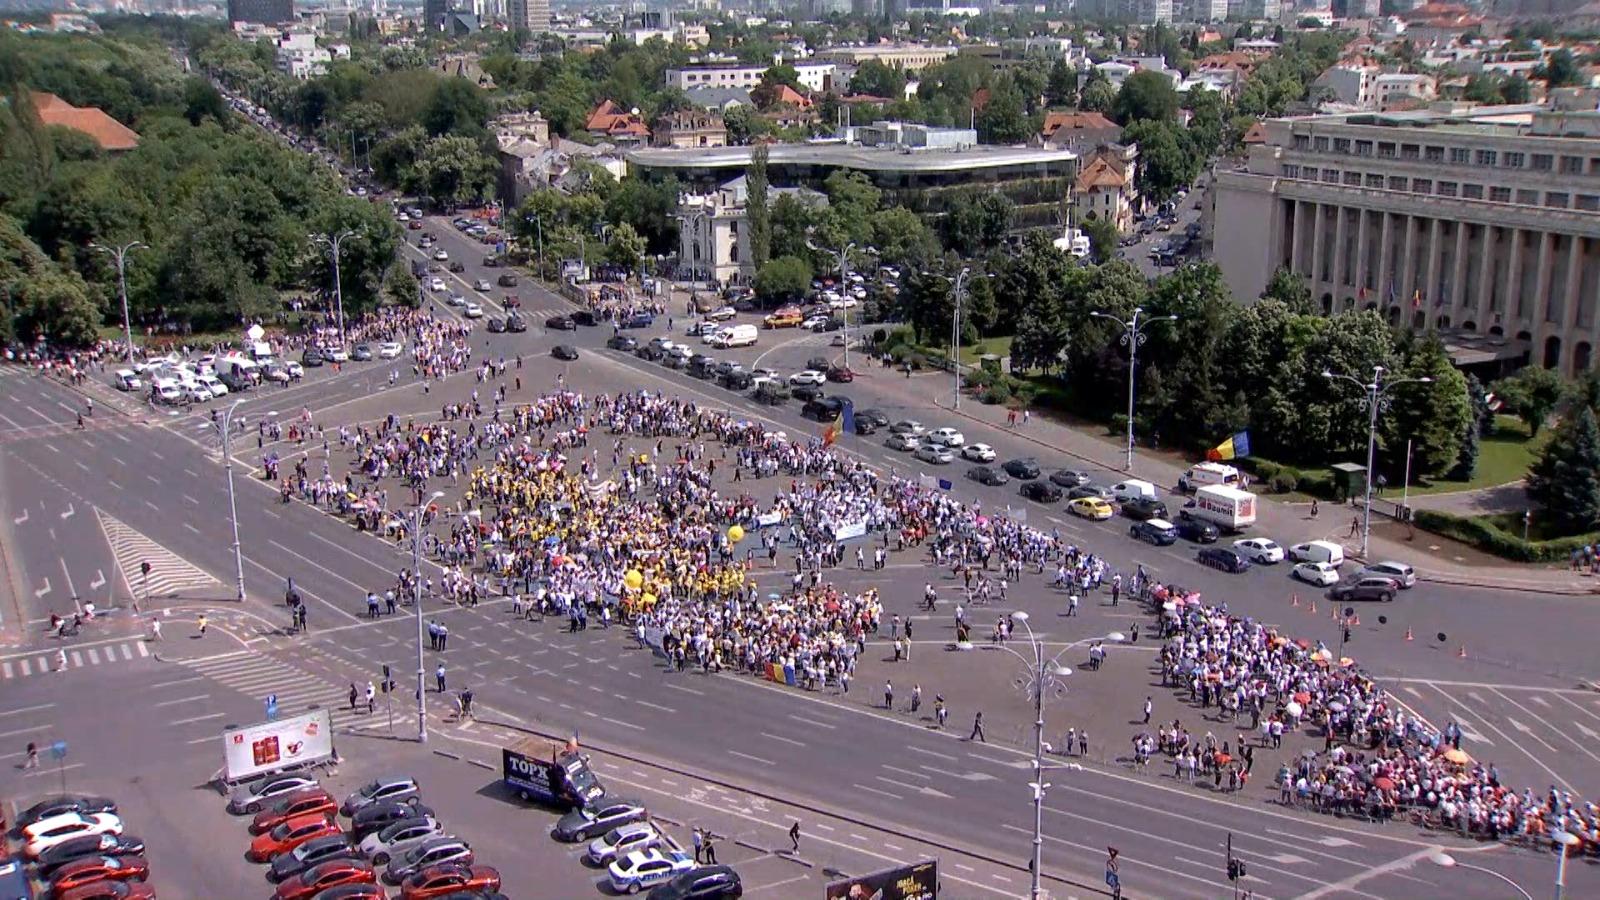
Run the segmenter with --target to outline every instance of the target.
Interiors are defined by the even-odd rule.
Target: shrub
[[[998,381],[990,386],[982,395],[982,402],[992,405],[1008,403],[1012,398],[1012,392],[1008,384],[1003,381]]]
[[[1524,541],[1521,536],[1501,529],[1486,517],[1461,517],[1433,510],[1417,510],[1412,518],[1416,526],[1424,530],[1457,540],[1506,559],[1524,562],[1544,562],[1567,561],[1572,552],[1597,539],[1597,535],[1582,535],[1539,541]]]
[[[1111,435],[1126,435],[1128,422],[1128,418],[1126,414],[1122,413],[1116,413],[1111,416],[1107,424],[1108,430]]]
[[[994,373],[980,368],[968,370],[963,376],[963,383],[969,386],[973,391],[980,391],[993,385],[1004,383],[1002,379]]]
[[[1274,473],[1267,481],[1267,490],[1272,493],[1286,493],[1294,491],[1298,488],[1299,480],[1296,474],[1289,470],[1281,470]]]

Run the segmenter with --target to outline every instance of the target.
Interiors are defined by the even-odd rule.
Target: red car
[[[127,881],[100,881],[55,894],[55,900],[154,900],[157,896],[153,887],[143,882]]]
[[[493,892],[500,890],[501,880],[498,871],[489,866],[469,866],[452,863],[447,863],[425,869],[404,882],[399,900],[427,900],[467,891]]]
[[[256,836],[252,841],[247,857],[251,862],[265,862],[314,838],[342,833],[338,826],[320,814],[294,818],[280,824],[269,832]]]
[[[142,856],[131,856],[117,857],[100,855],[86,858],[66,865],[57,871],[50,883],[51,896],[59,898],[69,890],[102,881],[144,881],[149,873],[148,861]]]
[[[339,806],[338,801],[321,788],[310,788],[289,794],[255,816],[249,828],[251,835],[258,835],[269,831],[292,818],[320,814],[330,819],[336,816]]]
[[[298,875],[281,882],[273,896],[273,900],[308,900],[326,889],[347,884],[375,884],[377,879],[377,874],[371,865],[362,860],[340,859],[321,863]]]

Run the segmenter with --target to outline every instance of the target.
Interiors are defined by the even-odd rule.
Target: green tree
[[[1485,432],[1486,425],[1492,422],[1492,413],[1489,409],[1483,386],[1473,374],[1466,377],[1466,390],[1472,413],[1461,437],[1460,449],[1456,461],[1445,477],[1455,481],[1470,481],[1474,475],[1480,452],[1480,441]]]
[[[1469,77],[1462,94],[1463,99],[1478,103],[1492,105],[1504,102],[1499,80],[1493,76],[1485,73],[1476,73]]]
[[[1474,425],[1472,404],[1465,376],[1452,364],[1448,353],[1436,336],[1428,335],[1414,341],[1402,372],[1406,378],[1431,378],[1431,384],[1398,384],[1392,392],[1391,414],[1384,419],[1386,430],[1385,447],[1403,452],[1407,441],[1411,441],[1413,470],[1423,474],[1444,474],[1459,462],[1463,434]]]
[[[644,256],[646,248],[646,240],[629,223],[623,222],[610,231],[610,239],[606,247],[606,260],[630,271],[636,270]]]
[[[808,259],[797,256],[782,256],[771,260],[756,273],[754,287],[758,298],[764,303],[770,305],[800,301],[810,289],[814,272]]]
[[[1503,101],[1508,104],[1524,104],[1530,102],[1531,96],[1531,87],[1527,79],[1520,76],[1513,76],[1501,81],[1500,86]]]
[[[483,91],[466,79],[457,77],[437,79],[434,90],[420,117],[421,123],[432,136],[461,135],[474,136],[481,134],[489,115],[489,105]]]
[[[1161,73],[1151,70],[1141,70],[1133,73],[1126,78],[1112,105],[1112,115],[1120,124],[1127,125],[1140,121],[1175,122],[1180,105],[1178,95],[1170,79]]]
[[[1562,47],[1551,53],[1544,64],[1535,68],[1535,77],[1543,78],[1549,87],[1571,86],[1578,83],[1581,76],[1581,70],[1575,57],[1569,49]]]
[[[998,245],[1010,230],[1014,209],[1014,203],[1003,194],[996,193],[968,194],[959,195],[952,203],[942,223],[944,244],[964,256],[977,256]]]
[[[1140,149],[1140,158],[1136,173],[1136,182],[1144,196],[1157,201],[1165,201],[1182,185],[1190,182],[1198,173],[1201,161],[1180,138],[1179,131],[1172,123],[1156,120],[1140,120],[1124,129],[1123,141],[1137,143]]]
[[[766,145],[759,145],[752,150],[750,164],[746,171],[747,194],[746,203],[746,216],[750,241],[750,251],[754,270],[760,270],[771,257],[772,232],[768,193],[769,184],[767,172],[768,152]]]
[[[988,101],[977,115],[977,124],[980,138],[983,142],[993,144],[1017,144],[1025,142],[1038,131],[1038,125],[1028,111],[1026,102],[1022,94],[1010,80],[1006,81],[992,89]]]
[[[784,256],[809,257],[812,252],[808,244],[810,234],[817,221],[816,211],[793,193],[784,193],[771,203],[771,235],[769,257],[773,259]]]
[[[1554,371],[1530,365],[1511,376],[1495,382],[1492,389],[1508,411],[1522,419],[1535,437],[1561,402],[1565,389],[1561,377]]]
[[[645,239],[648,253],[666,254],[676,250],[678,243],[678,229],[676,212],[681,186],[675,177],[659,179],[628,178],[619,183],[604,203],[605,217],[615,225],[628,224]]]
[[[868,60],[859,67],[849,83],[850,93],[869,95],[894,100],[900,99],[904,96],[906,77],[902,70],[887,65],[877,60]]]
[[[1091,255],[1098,262],[1104,263],[1116,258],[1120,234],[1114,221],[1108,218],[1090,218],[1083,223],[1083,230],[1090,241]]]
[[[1077,73],[1062,59],[1057,59],[1051,66],[1045,86],[1045,100],[1048,105],[1054,107],[1070,107],[1078,104],[1078,84]]]
[[[871,245],[878,249],[881,261],[885,264],[910,267],[937,256],[939,252],[938,238],[922,217],[900,205],[876,211],[871,217]]]
[[[209,118],[225,126],[231,121],[231,116],[226,102],[209,80],[196,76],[186,80],[184,88],[185,118],[193,125],[197,125]]]
[[[71,347],[87,346],[95,341],[102,312],[86,284],[76,274],[54,270],[38,274],[22,282],[20,292],[10,300],[15,310],[16,328],[20,335],[41,337],[56,345]]]
[[[840,170],[830,174],[824,183],[824,191],[829,200],[818,226],[816,240],[826,249],[833,250],[851,242],[865,245],[872,238],[871,217],[877,212],[882,194],[863,173]]]
[[[492,161],[482,153],[474,139],[457,135],[434,137],[424,147],[421,154],[403,180],[407,190],[425,195],[437,206],[452,207],[481,199],[489,194],[495,175]]]
[[[1272,299],[1283,303],[1289,310],[1298,315],[1309,315],[1314,312],[1312,294],[1303,277],[1296,274],[1286,267],[1280,267],[1275,272],[1261,295],[1261,299]]]
[[[1525,483],[1527,493],[1542,515],[1566,533],[1579,534],[1591,531],[1600,523],[1600,431],[1593,412],[1583,405],[1556,426],[1550,439],[1529,471]]]

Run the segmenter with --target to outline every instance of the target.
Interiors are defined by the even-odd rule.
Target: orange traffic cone
[[[1412,630],[1409,626],[1404,637],[1405,642],[1415,641]]]
[[[1360,625],[1359,615],[1357,614],[1352,616],[1350,624],[1352,627],[1356,627]]]
[[[1337,622],[1340,618],[1337,606],[1330,609],[1330,619],[1331,619]]]
[[[1292,596],[1292,608],[1298,608],[1300,605],[1298,594],[1295,592]]]
[[[1316,613],[1316,602],[1314,598],[1313,598],[1309,606],[1309,611],[1312,615]]]
[[[1467,654],[1464,645],[1460,645],[1458,649],[1457,658],[1466,658]]]

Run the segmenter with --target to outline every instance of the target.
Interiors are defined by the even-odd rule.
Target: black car
[[[1036,460],[1029,458],[1019,458],[1006,461],[1002,467],[1006,473],[1015,478],[1022,480],[1028,480],[1037,479],[1041,473],[1040,467]]]
[[[1092,498],[1105,500],[1109,502],[1112,500],[1112,494],[1110,490],[1102,486],[1091,484],[1086,484],[1070,489],[1067,493],[1068,499]]]
[[[48,880],[55,871],[68,863],[93,856],[119,856],[144,854],[145,845],[141,838],[131,835],[102,834],[98,835],[84,835],[68,839],[44,851],[37,859],[38,872],[41,878]]]
[[[527,331],[528,327],[526,320],[517,314],[513,313],[506,318],[505,325],[505,331],[513,333],[522,333]]]
[[[351,359],[355,361],[369,361],[373,359],[373,353],[369,345],[365,344],[358,344],[353,349],[351,353]]]
[[[1378,576],[1366,576],[1350,582],[1334,586],[1328,593],[1329,598],[1335,601],[1364,601],[1393,602],[1400,585],[1392,579]]]
[[[504,320],[497,317],[489,319],[487,323],[487,329],[489,333],[504,333],[506,330],[506,325]]]
[[[570,345],[561,344],[553,347],[551,352],[553,357],[565,361],[570,361],[577,360],[579,356],[578,350]]]
[[[315,348],[308,348],[302,353],[301,364],[305,367],[319,367],[324,364],[325,359],[321,351]]]
[[[1206,547],[1199,550],[1197,556],[1198,561],[1203,565],[1230,573],[1242,573],[1252,566],[1247,558],[1229,548],[1221,547]]]
[[[1121,512],[1125,517],[1136,520],[1161,519],[1166,519],[1168,514],[1167,508],[1163,502],[1152,498],[1139,497],[1130,499],[1121,503]]]
[[[647,312],[638,312],[620,322],[620,327],[632,329],[643,328],[649,328],[653,323],[654,319],[653,315]]]
[[[875,433],[880,426],[875,421],[862,418],[858,413],[854,417],[854,422],[855,432],[860,435],[869,435]]]
[[[836,397],[825,397],[807,401],[802,409],[802,416],[821,422],[832,422],[838,420],[843,410],[843,401]]]
[[[332,834],[310,840],[291,851],[282,853],[273,858],[266,874],[267,881],[281,883],[321,863],[336,860],[361,858],[348,835]]]
[[[1060,487],[1069,489],[1084,486],[1090,484],[1090,476],[1085,472],[1067,469],[1058,469],[1051,473],[1049,480]]]
[[[740,391],[748,389],[754,381],[753,376],[745,371],[737,370],[724,373],[720,379],[722,385],[726,388],[731,390]]]
[[[486,267],[492,268],[500,265],[500,261],[498,257],[494,255],[489,255],[484,257],[482,264]]]
[[[556,330],[560,331],[573,330],[577,329],[576,323],[569,317],[561,315],[557,315],[548,318],[545,322],[545,328],[548,330]]]
[[[594,327],[599,325],[601,320],[597,313],[592,310],[580,310],[571,314],[570,318],[578,325],[588,327]]]
[[[1178,535],[1177,528],[1161,519],[1150,519],[1137,522],[1130,526],[1129,535],[1157,546],[1166,546],[1176,542]]]
[[[687,369],[691,376],[705,380],[714,380],[717,376],[714,360],[709,357],[691,359]]]
[[[19,829],[28,827],[46,818],[72,813],[84,814],[105,813],[117,814],[118,808],[115,802],[109,798],[98,796],[76,795],[61,795],[35,804],[19,814],[13,824]]]
[[[662,358],[665,354],[657,347],[647,344],[636,346],[633,352],[639,358],[649,361],[656,361]],[[632,341],[636,344],[638,343],[631,338],[621,338],[624,340]],[[611,340],[612,341],[620,340],[615,335]],[[608,341],[608,346],[610,346],[610,341]]]
[[[790,388],[790,395],[797,399],[808,402],[822,399],[825,395],[823,388],[819,385],[798,385]]]
[[[660,363],[667,368],[676,369],[680,369],[685,368],[687,361],[687,357],[675,352],[670,352],[662,354],[658,359]]]
[[[606,348],[627,352],[639,349],[639,345],[638,340],[630,336],[618,335],[614,335],[606,341]]]
[[[857,422],[869,421],[875,429],[887,428],[892,420],[882,411],[876,408],[868,408],[855,411],[854,416]]]
[[[451,261],[448,266],[448,270],[453,273],[461,273],[465,271],[465,265],[459,261]]]
[[[1063,495],[1061,488],[1047,481],[1034,480],[1023,483],[1020,490],[1021,496],[1027,499],[1042,503],[1055,503],[1060,501]]]
[[[497,280],[497,284],[502,287],[515,287],[518,283],[518,279],[516,275],[511,273],[504,273],[499,276]]]
[[[765,382],[756,389],[752,396],[757,401],[770,406],[778,406],[784,404],[790,397],[789,391],[780,384],[773,382]]]
[[[807,360],[805,368],[816,371],[825,372],[832,366],[831,362],[828,358],[821,356],[816,356]]]
[[[1220,532],[1215,526],[1186,512],[1181,512],[1177,520],[1174,524],[1180,536],[1194,542],[1204,544],[1214,543],[1220,538]]]
[[[352,819],[348,832],[352,841],[357,844],[369,834],[378,832],[389,825],[404,819],[433,815],[433,811],[428,807],[418,804],[384,801],[358,810]]]
[[[1008,483],[1010,479],[1004,471],[985,465],[970,467],[966,475],[971,479],[985,485],[998,486]]]
[[[737,872],[728,865],[712,865],[693,869],[679,874],[652,890],[648,896],[649,900],[736,900],[743,896],[741,879]]]

